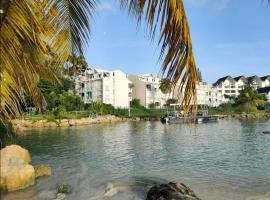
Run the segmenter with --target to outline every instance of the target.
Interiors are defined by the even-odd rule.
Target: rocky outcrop
[[[107,116],[99,116],[95,118],[91,118],[71,119],[67,119],[57,120],[53,122],[51,121],[41,120],[37,121],[27,120],[21,119],[23,120],[13,120],[13,125],[15,130],[17,130],[19,131],[16,132],[21,133],[19,130],[25,130],[24,131],[28,128],[35,128],[54,127],[64,127],[79,126],[95,124],[108,123],[119,122],[129,120],[126,118],[122,118],[110,115],[105,115]]]
[[[11,145],[4,148],[0,151],[0,157],[1,161],[0,170],[0,191],[10,192],[26,188],[32,185],[34,185],[36,177],[43,175],[50,175],[51,171],[50,167],[46,165],[36,166],[36,171],[31,164],[31,157],[28,151],[17,145]]]
[[[39,165],[34,167],[35,173],[35,177],[38,178],[36,177],[47,176],[51,176],[52,172],[51,167],[48,165],[46,165],[42,164],[44,165]]]
[[[172,182],[171,182],[167,184],[163,184],[156,186],[152,187],[148,192],[146,200],[200,200],[191,189],[182,183]]]
[[[234,114],[230,116],[233,118],[235,118],[241,120],[246,120],[261,119],[270,119],[270,114],[264,113],[266,114],[259,114],[261,113],[255,114],[250,114],[243,113],[239,114]]]
[[[1,161],[0,172],[1,170],[0,177],[0,190],[3,191],[14,191],[22,189],[30,186],[34,184],[35,182],[35,174],[34,167],[28,163],[32,162],[31,161],[30,153],[26,150],[17,145],[11,145],[1,150]]]

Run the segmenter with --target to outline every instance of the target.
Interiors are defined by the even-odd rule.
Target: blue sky
[[[262,0],[184,0],[184,2],[189,22],[196,62],[202,73],[204,80],[210,83],[214,82],[219,78],[226,75],[238,76],[243,75],[247,76],[256,74],[262,76],[270,73],[270,7]],[[129,74],[158,73],[162,64],[158,61],[159,53],[159,49],[156,42],[152,42],[148,40],[144,24],[138,27],[134,18],[127,15],[127,12],[120,10],[116,0],[101,0],[102,4],[97,9],[97,13],[92,21],[92,32],[88,47],[86,50],[86,57],[90,66],[109,70],[119,69]]]

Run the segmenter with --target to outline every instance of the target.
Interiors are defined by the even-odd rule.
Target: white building
[[[213,86],[208,84],[204,82],[200,82],[196,87],[197,97],[196,95],[198,105],[206,105],[211,107],[215,107],[219,106],[222,102],[222,94],[215,88]],[[173,94],[173,98],[175,99],[179,99],[179,105],[180,104],[181,104],[184,94],[184,90],[182,93],[179,98],[179,85],[177,85],[174,90]]]
[[[89,103],[94,102],[98,100],[105,104],[110,104],[115,107],[122,108],[128,108],[130,104],[131,99],[130,94],[131,96],[131,83],[128,79],[126,74],[118,70],[114,71],[105,71],[97,69],[88,69],[76,77],[75,83],[77,92],[85,103]]]
[[[267,99],[267,100],[270,104],[270,85],[269,87],[265,87],[257,89],[258,93],[262,95],[265,95]]]
[[[166,105],[166,94],[163,94],[159,88],[160,86],[160,79],[157,75],[151,74],[146,74],[144,75],[129,75],[128,77],[130,81],[131,81],[133,85],[132,94],[132,98],[135,99],[139,99],[141,104],[142,105],[148,109],[150,104],[154,104],[157,107],[162,107],[165,103]]]
[[[244,88],[245,85],[250,81],[255,89],[262,88],[270,86],[270,75],[268,76],[261,77],[255,76],[253,76],[246,78],[243,76],[241,76],[233,78],[230,76],[228,76],[218,79],[214,86],[222,95],[222,100],[223,102],[227,102],[229,101],[229,97],[237,97]]]
[[[261,76],[262,84],[262,88],[266,87],[270,87],[270,75],[262,77]]]
[[[198,105],[207,105],[211,107],[215,107],[219,106],[222,102],[222,96],[221,92],[217,91],[219,90],[213,87],[214,86],[201,82],[197,87],[197,99]]]

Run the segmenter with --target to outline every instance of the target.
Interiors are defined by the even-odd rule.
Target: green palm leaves
[[[32,98],[35,104],[41,109],[46,108],[46,103],[36,84],[40,78],[47,79],[55,82],[59,82],[58,78],[62,73],[64,69],[64,64],[74,56],[79,57],[83,56],[83,50],[89,38],[90,28],[90,17],[93,15],[97,1],[95,0],[44,0],[40,1],[22,0],[1,0],[0,5],[0,75],[0,119],[3,120],[9,119],[11,115],[15,115],[20,112],[21,108],[24,104],[24,98],[25,94],[29,94]],[[120,0],[122,7],[127,9],[137,17],[139,22],[144,17],[148,26],[152,37],[158,29],[160,34],[159,43],[161,46],[161,53],[160,58],[163,58],[163,65],[162,69],[163,75],[175,85],[177,82],[181,85],[180,90],[185,90],[185,97],[183,103],[187,111],[196,91],[195,88],[198,80],[192,48],[187,18],[184,9],[182,0]]]
[[[81,54],[86,43],[87,43],[90,31],[89,17],[91,17],[95,6],[95,0],[46,0],[40,1],[18,0],[7,0],[1,1],[0,28],[0,71],[1,75],[0,80],[0,110],[1,112],[0,119],[5,120],[19,113],[24,104],[24,97],[26,93],[30,95],[36,106],[43,110],[46,106],[46,102],[37,86],[37,83],[41,77],[58,83],[58,78],[62,73],[64,64],[68,59],[71,54]]]
[[[149,28],[150,35],[153,37],[158,28],[160,33],[159,39],[159,43],[161,46],[161,51],[160,58],[163,59],[163,63],[162,72],[166,79],[171,80],[172,85],[180,84],[179,91],[180,92],[184,91],[183,106],[184,110],[188,112],[191,104],[195,105],[196,101],[196,85],[198,82],[198,77],[194,58],[189,30],[188,21],[184,9],[182,0],[121,0],[122,7],[127,8],[131,14],[134,14],[137,18],[139,22],[144,18]]]

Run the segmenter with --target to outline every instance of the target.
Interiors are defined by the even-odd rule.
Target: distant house
[[[262,87],[270,87],[270,75],[262,77],[261,76],[262,83]]]
[[[247,83],[250,82],[256,90],[257,89],[266,87],[270,87],[270,75],[262,77],[256,76],[257,75],[248,77],[240,76],[233,78],[230,76],[226,76],[219,79],[213,85],[214,87],[218,89],[219,93],[220,91],[223,97],[223,102],[228,102],[231,96],[232,97],[237,97],[244,88]]]
[[[216,81],[213,86],[221,93],[222,97],[222,102],[228,102],[229,100],[228,96],[229,97],[233,97],[237,95],[238,85],[235,85],[238,83],[235,79],[230,76],[226,76],[222,78],[221,78]],[[240,78],[239,79],[240,81]]]
[[[266,87],[257,89],[258,93],[262,95],[265,95],[267,99],[267,100],[270,104],[270,86],[268,87]]]
[[[247,79],[250,83],[251,81],[251,83],[255,89],[262,88],[263,86],[263,82],[261,78],[255,75],[255,76],[248,77]]]

